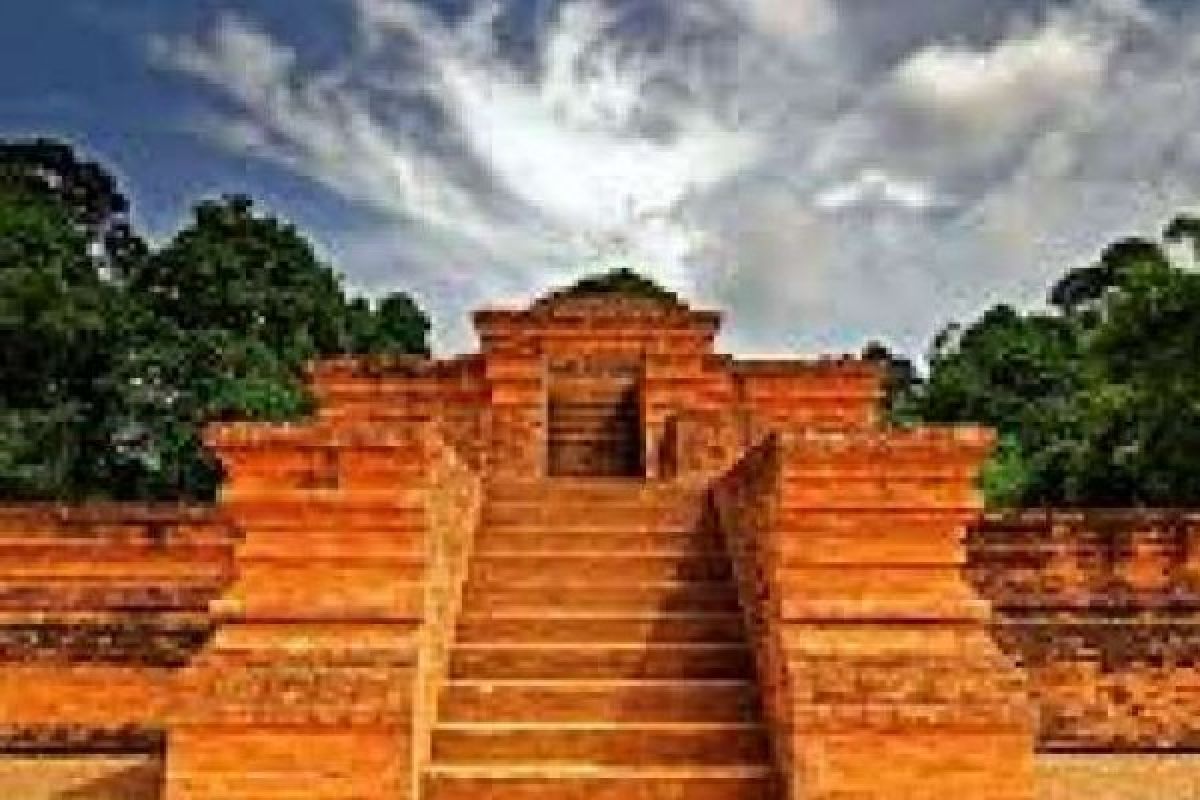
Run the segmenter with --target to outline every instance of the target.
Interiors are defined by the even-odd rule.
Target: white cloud
[[[896,89],[902,100],[912,104],[917,110],[935,114],[963,126],[965,132],[977,134],[998,126],[1003,133],[1027,122],[1041,112],[1052,109],[1075,96],[1095,91],[1104,75],[1112,43],[1098,41],[1079,30],[1073,30],[1065,23],[1048,25],[1028,35],[1007,40],[990,49],[975,49],[952,45],[934,45],[917,52],[896,70]]]
[[[157,44],[158,60],[223,92],[238,112],[217,117],[215,131],[226,146],[275,160],[372,209],[389,220],[350,231],[324,231],[354,281],[366,288],[413,287],[432,305],[446,347],[464,347],[464,312],[494,297],[528,296],[600,263],[637,260],[672,288],[730,308],[731,348],[853,348],[878,336],[919,351],[937,326],[1002,298],[1035,302],[1054,273],[1088,258],[1113,236],[1155,228],[1178,206],[1193,205],[1200,174],[1200,97],[1192,89],[1200,75],[1200,10],[1169,12],[1146,0],[1027,0],[1002,7],[991,0],[859,0],[853,5],[818,0],[557,0],[544,20],[524,29],[533,50],[502,37],[512,0],[482,2],[453,23],[411,0],[353,0],[359,38],[334,67],[315,67],[297,50],[240,16],[222,15],[205,35]],[[902,36],[879,19],[904,22]]]
[[[546,40],[544,71],[539,81],[528,83],[502,64],[470,52],[444,51],[435,64],[440,80],[440,98],[457,121],[471,151],[506,190],[570,230],[593,234],[639,236],[644,220],[660,226],[688,192],[707,189],[736,172],[749,161],[755,147],[751,135],[723,129],[699,108],[664,109],[671,130],[660,137],[645,134],[637,124],[649,112],[647,83],[655,76],[656,65],[640,58],[625,60],[618,48],[604,38],[605,17],[591,5],[567,6]]]
[[[830,0],[741,0],[739,6],[750,22],[762,34],[795,42],[806,43],[817,37],[829,35],[837,25],[837,14]]]
[[[218,18],[207,42],[173,41],[158,37],[152,39],[151,48],[155,56],[171,63],[177,68],[220,86],[242,103],[256,105],[270,103],[279,86],[289,82],[296,62],[296,54],[291,48],[281,45],[270,37],[248,25],[239,16],[224,14]]]
[[[929,210],[940,204],[930,187],[920,182],[908,180],[892,175],[882,169],[866,167],[851,181],[831,186],[819,192],[814,199],[814,206],[823,211],[836,212],[873,207],[891,207],[919,212]]]
[[[386,212],[413,213],[433,224],[457,224],[466,232],[480,227],[474,199],[451,179],[441,163],[417,143],[392,133],[373,116],[364,98],[348,88],[344,77],[336,73],[308,76],[298,68],[296,51],[279,43],[236,14],[223,14],[205,39],[177,41],[155,39],[152,50],[159,60],[225,91],[241,107],[242,114],[216,121],[212,131],[227,144],[282,162],[344,194]]]

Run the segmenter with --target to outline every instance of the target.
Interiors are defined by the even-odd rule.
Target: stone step
[[[757,693],[753,682],[741,680],[704,680],[682,681],[652,680],[529,680],[483,681],[462,680],[445,683],[439,709],[444,721],[482,721],[500,719],[518,722],[582,722],[599,719],[617,722],[626,721],[755,722],[759,716]]]
[[[589,764],[573,765],[533,766],[436,764],[426,769],[425,782],[427,800],[775,800],[782,796],[774,770],[766,766],[613,768],[597,767]]]
[[[578,585],[607,584],[617,577],[623,582],[645,582],[679,580],[714,581],[728,579],[731,574],[730,561],[723,556],[710,557],[692,556],[685,557],[644,555],[636,552],[587,552],[576,554],[532,554],[476,555],[470,567],[470,580],[477,585],[522,583],[529,585],[541,583]]]
[[[640,457],[643,449],[639,441],[624,436],[608,434],[602,431],[571,431],[551,432],[551,446],[548,453],[549,463],[566,463],[609,460],[627,460]],[[576,473],[580,475],[603,475],[608,473]],[[625,476],[635,476],[641,473],[629,473]],[[562,473],[548,473],[562,477]],[[621,473],[612,477],[623,477]]]
[[[489,484],[487,488],[487,499],[490,504],[514,502],[540,504],[552,504],[566,502],[587,502],[593,504],[597,511],[604,511],[611,505],[661,506],[666,505],[689,507],[703,504],[705,497],[703,492],[691,488],[637,478],[570,477],[520,481],[506,481]]]
[[[550,440],[556,443],[564,435],[595,435],[616,441],[629,441],[636,444],[641,443],[641,434],[637,426],[637,417],[633,415],[623,416],[609,414],[601,415],[573,414],[569,416],[563,415],[551,416],[548,425],[550,429]]]
[[[484,764],[522,764],[581,763],[616,766],[629,765],[736,765],[765,763],[768,753],[763,729],[758,724],[733,722],[702,723],[682,722],[649,723],[641,722],[520,723],[506,722],[439,723],[433,733],[433,759],[437,762]]]
[[[484,516],[484,526],[503,525],[507,526],[520,525],[583,525],[627,528],[637,526],[669,529],[681,526],[699,527],[704,520],[703,507],[681,503],[605,503],[601,500],[580,498],[571,500],[561,499],[547,500],[543,502],[527,501],[511,501],[488,503]]]
[[[560,435],[575,433],[591,433],[604,435],[620,441],[634,441],[639,444],[642,438],[635,414],[622,415],[618,414],[560,414],[556,416],[552,415],[548,421],[552,441],[557,441]]]
[[[635,442],[630,442],[589,433],[570,433],[554,439],[553,445],[548,454],[548,469],[552,469],[556,466],[577,466],[581,468],[592,465],[622,465],[637,466],[643,449]],[[616,476],[640,474],[635,472],[623,473],[558,473],[550,472],[554,475],[574,474],[585,475],[607,474]]]
[[[640,428],[641,410],[637,403],[617,403],[598,398],[593,402],[559,403],[550,402],[547,417],[552,423],[557,419],[563,419],[598,418],[627,420],[630,427],[636,430]]]
[[[552,419],[549,423],[549,441],[555,446],[559,446],[566,442],[594,442],[637,449],[642,444],[638,431],[632,428],[622,420],[611,418],[574,419]]]
[[[507,642],[503,643],[457,643],[452,647],[449,674],[452,680],[567,678],[574,679],[748,679],[754,674],[750,653],[743,643],[586,643]]]
[[[724,542],[715,534],[683,530],[571,529],[559,527],[491,527],[480,530],[474,542],[475,557],[482,558],[493,554],[540,553],[563,555],[601,551],[613,552],[632,551],[663,557],[672,556],[680,557],[697,556],[726,557]]]
[[[571,514],[556,520],[539,520],[493,521],[481,528],[476,541],[483,542],[493,535],[508,536],[552,534],[565,536],[588,537],[604,542],[605,548],[620,549],[610,545],[605,537],[634,535],[651,540],[658,536],[705,542],[723,542],[718,533],[698,524],[692,519],[670,522],[656,520],[608,521],[601,519],[589,519],[587,515]]]
[[[557,419],[591,419],[595,418],[640,421],[641,413],[638,405],[630,403],[620,404],[605,401],[601,398],[593,402],[551,403],[548,410],[548,418],[552,423]]]
[[[618,397],[601,395],[582,402],[549,402],[546,415],[552,421],[557,418],[600,417],[610,418],[617,417],[628,419],[633,425],[641,421],[641,408],[637,402],[621,402]]]
[[[543,641],[548,642],[624,642],[635,641],[658,642],[744,642],[742,616],[733,612],[649,613],[645,614],[547,611],[506,613],[502,612],[472,611],[460,617],[456,638],[461,642]]]
[[[637,402],[638,384],[634,381],[614,381],[611,377],[576,375],[566,378],[556,375],[551,382],[549,393],[550,403],[569,405],[588,402],[612,402],[612,398],[633,402]]]
[[[571,377],[568,384],[559,383],[560,378],[556,377],[551,383],[549,394],[549,405],[570,407],[578,405],[600,405],[611,406],[615,404],[638,405],[638,389],[635,383],[614,382],[610,379],[578,377]]]
[[[636,475],[641,472],[640,452],[636,449],[619,450],[608,447],[597,447],[592,441],[572,445],[560,444],[550,453],[547,468],[551,475],[611,475],[615,476]]]
[[[586,384],[572,389],[569,393],[552,391],[548,399],[548,406],[551,410],[564,409],[570,410],[579,409],[598,409],[605,410],[632,409],[636,410],[640,405],[635,391],[627,387],[613,386],[606,386],[599,384]]]
[[[735,588],[728,582],[670,581],[644,584],[622,583],[619,576],[614,576],[612,585],[591,584],[586,587],[542,584],[520,584],[480,586],[468,580],[464,611],[565,611],[574,610],[659,612],[676,611],[735,611],[739,608]]]

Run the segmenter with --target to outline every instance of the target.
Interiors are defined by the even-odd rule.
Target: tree
[[[198,204],[192,223],[180,231],[165,247],[145,260],[130,276],[130,290],[143,298],[155,315],[188,332],[225,330],[260,341],[292,363],[299,364],[315,355],[345,351],[350,345],[345,323],[345,300],[338,276],[331,268],[319,262],[308,242],[294,228],[268,216],[255,214],[251,200],[243,195]]]
[[[347,299],[338,273],[317,259],[309,242],[293,227],[256,211],[248,198],[236,196],[198,204],[193,220],[157,251],[150,251],[127,223],[128,204],[108,170],[78,158],[69,146],[47,141],[0,143],[0,497],[72,500],[99,497],[122,499],[208,499],[221,478],[215,460],[203,448],[200,434],[205,423],[222,418],[281,420],[301,418],[312,406],[300,375],[309,358],[341,353],[376,352],[428,353],[429,321],[411,297],[397,291],[374,306],[363,298]]]
[[[402,292],[394,292],[383,297],[374,307],[364,298],[353,298],[348,307],[350,337],[353,351],[361,353],[429,355],[428,337],[430,326],[428,318],[410,295]]]
[[[128,217],[129,203],[111,172],[99,164],[79,158],[72,147],[62,142],[47,139],[0,141],[0,182],[10,190],[20,189],[24,194],[51,200],[65,211],[72,224],[85,235],[94,254],[108,266],[117,269],[145,254],[145,244],[134,231]]]
[[[890,421],[895,424],[906,424],[914,421],[912,405],[914,395],[920,383],[920,376],[911,359],[895,353],[885,345],[877,341],[871,341],[863,349],[861,358],[865,361],[881,365],[883,369],[884,408]]]
[[[357,341],[354,348],[359,352],[371,352],[428,355],[430,351],[428,340],[430,325],[428,318],[409,294],[401,292],[394,292],[383,297],[375,309],[377,337],[371,341]]]
[[[1003,440],[1003,472],[989,474],[993,486],[1004,486],[1005,501],[1063,503],[1062,477],[1072,453],[1072,437],[1077,429],[1074,402],[1081,378],[1078,333],[1070,321],[1051,314],[1022,314],[1007,305],[993,307],[966,330],[950,329],[937,338],[931,355],[929,377],[912,404],[917,417],[926,421],[988,424],[997,428]]]
[[[675,305],[679,302],[677,296],[649,278],[627,267],[622,267],[603,273],[584,277],[558,295],[563,296],[604,295],[624,295],[649,299],[668,305]]]
[[[918,416],[926,421],[981,422],[998,428],[1001,444],[984,474],[985,488],[993,504],[1138,505],[1195,505],[1200,499],[1200,376],[1195,359],[1200,349],[1200,274],[1173,263],[1160,243],[1145,239],[1123,239],[1106,248],[1095,264],[1070,270],[1050,290],[1048,312],[1020,313],[1007,306],[993,307],[967,329],[950,328],[934,342],[928,381],[917,390],[915,404]],[[1165,239],[1195,242],[1200,226],[1182,217],[1167,228]]]
[[[339,274],[318,260],[309,242],[293,227],[270,216],[256,213],[250,198],[234,196],[198,204],[193,221],[160,250],[142,261],[130,276],[129,291],[143,300],[148,312],[135,328],[124,365],[110,377],[110,417],[119,446],[111,451],[118,462],[110,472],[121,476],[119,483],[135,496],[210,496],[220,479],[211,458],[202,448],[200,431],[205,423],[217,419],[290,420],[309,413],[312,404],[302,381],[303,366],[314,357],[345,353],[427,352],[428,320],[408,295],[396,294],[383,299],[377,311],[361,298],[347,301]]]
[[[1200,348],[1200,274],[1173,266],[1158,249],[1129,254],[1122,261],[1119,281],[1105,294],[1100,311],[1100,321],[1087,337],[1091,379],[1084,405],[1087,410],[1084,438],[1086,454],[1075,491],[1081,496],[1117,503],[1194,505],[1200,502],[1200,372],[1196,361]]]
[[[1130,272],[1143,264],[1153,264],[1162,267],[1170,266],[1166,255],[1158,244],[1141,238],[1128,238],[1119,241],[1105,249],[1097,264],[1070,270],[1051,288],[1049,295],[1049,303],[1064,315],[1086,324],[1092,321],[1098,306],[1109,292],[1120,287]]]
[[[118,346],[112,322],[121,317],[124,304],[121,294],[103,279],[90,252],[87,234],[76,224],[71,211],[59,199],[18,182],[0,182],[0,484],[0,493],[21,497],[49,496],[74,497],[82,490],[78,464],[95,456],[91,424],[97,400],[93,378],[108,371]]]

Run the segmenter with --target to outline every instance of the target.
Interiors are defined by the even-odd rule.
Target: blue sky
[[[143,229],[167,236],[200,197],[238,190],[296,222],[360,290],[411,289],[432,309],[443,350],[471,346],[464,313],[491,300],[518,302],[586,271],[631,261],[701,304],[728,309],[727,347],[744,352],[854,350],[873,337],[919,353],[936,329],[1002,299],[1036,305],[1050,279],[1119,235],[1155,232],[1174,211],[1194,206],[1200,167],[1200,14],[1194,3],[1141,0],[540,0],[223,0],[5,0],[0,5],[0,135],[50,134],[68,138],[119,173]]]
[[[305,0],[305,14],[290,14],[296,3],[280,0],[235,4],[197,0],[166,2],[159,0],[7,0],[0,8],[0,133],[15,136],[42,134],[66,137],[116,171],[133,200],[139,224],[159,236],[174,230],[198,197],[243,190],[306,226],[325,228],[353,223],[360,211],[290,170],[222,148],[194,130],[194,116],[221,102],[219,93],[154,64],[148,43],[154,35],[182,35],[199,30],[232,5],[252,11],[256,18],[287,32],[314,54],[331,53],[348,29],[349,18],[336,0]]]

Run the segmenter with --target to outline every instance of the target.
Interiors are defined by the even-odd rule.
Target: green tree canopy
[[[343,352],[352,348],[348,329],[346,299],[337,273],[318,261],[310,245],[293,227],[269,216],[255,214],[251,200],[243,195],[198,204],[193,221],[177,233],[166,246],[143,261],[129,276],[129,289],[141,297],[156,316],[170,321],[183,331],[194,332],[217,330],[232,331],[261,342],[284,358],[298,363],[318,354]]]
[[[210,498],[219,480],[218,468],[199,440],[204,423],[223,418],[282,420],[303,416],[311,405],[300,376],[308,359],[337,353],[427,352],[428,319],[408,294],[394,293],[373,304],[362,297],[348,298],[339,275],[316,257],[310,243],[293,227],[255,210],[249,198],[234,196],[198,204],[193,219],[160,249],[150,251],[126,223],[128,204],[104,168],[78,159],[68,146],[43,141],[0,146],[0,496],[72,500],[93,497],[128,499]]]
[[[1070,270],[1050,289],[1048,310],[1022,313],[1003,305],[990,309],[968,327],[951,326],[936,338],[930,357],[928,380],[914,389],[908,401],[920,419],[933,422],[980,422],[996,427],[1002,439],[984,478],[992,504],[1129,505],[1194,505],[1200,503],[1200,301],[1200,272],[1173,262],[1161,243],[1143,239],[1124,239],[1107,248],[1095,264]],[[1195,244],[1200,225],[1182,217],[1168,226],[1165,239]]]
[[[903,425],[914,421],[913,411],[910,407],[913,389],[919,384],[920,376],[912,360],[895,352],[881,342],[871,341],[862,349],[861,359],[883,366],[884,409],[891,422]]]
[[[0,140],[0,184],[8,191],[20,190],[23,194],[51,200],[66,213],[72,225],[86,236],[94,256],[109,266],[118,266],[145,254],[145,244],[133,230],[128,218],[129,204],[112,173],[100,164],[81,159],[68,144],[48,139]]]
[[[351,301],[349,309],[349,331],[354,351],[364,353],[429,355],[428,335],[430,331],[430,322],[411,296],[403,292],[394,292],[381,297],[373,306],[364,298],[356,298]]]
[[[104,281],[90,252],[88,234],[76,224],[69,209],[55,198],[22,184],[0,181],[0,436],[0,493],[11,496],[74,495],[83,480],[81,463],[96,456],[93,426],[96,408],[95,377],[109,372],[117,356],[116,327],[125,312],[125,299],[117,289]]]
[[[653,280],[627,267],[621,267],[602,273],[583,277],[559,294],[563,296],[603,295],[607,294],[618,295],[625,295],[653,300],[673,306],[679,302],[677,296]]]

